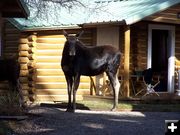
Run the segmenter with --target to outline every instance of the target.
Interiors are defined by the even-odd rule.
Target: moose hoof
[[[75,112],[75,110],[71,108],[67,108],[66,112],[76,113]]]
[[[114,107],[110,110],[113,112],[115,112],[117,108],[115,107]]]

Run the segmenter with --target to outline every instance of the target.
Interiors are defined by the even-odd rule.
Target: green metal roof
[[[170,7],[179,3],[180,3],[180,0],[81,0],[81,3],[83,3],[83,5],[79,5],[75,6],[70,9],[65,8],[61,7],[58,11],[53,9],[57,9],[55,4],[49,3],[49,7],[46,13],[46,15],[44,14],[38,17],[32,17],[35,13],[35,9],[31,8],[29,8],[30,12],[30,16],[27,20],[25,19],[14,19],[14,24],[21,26],[21,28],[26,29],[47,28],[47,27],[51,28],[56,27],[69,27],[73,26],[73,27],[77,26],[81,24],[94,24],[99,23],[120,22],[124,22],[128,25],[130,25],[141,20],[146,17],[158,12],[162,11]]]

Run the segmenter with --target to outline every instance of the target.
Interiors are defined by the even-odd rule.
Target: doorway
[[[163,92],[167,91],[167,87],[168,69],[168,60],[169,56],[168,49],[169,51],[168,42],[168,34],[169,34],[168,30],[163,30],[153,29],[152,32],[152,68],[153,72],[159,76],[160,76],[160,82],[158,86],[157,86],[155,90],[159,92]]]
[[[148,51],[147,58],[147,68],[154,68],[155,71],[162,71],[165,73],[162,73],[163,75],[166,80],[164,80],[165,88],[162,88],[156,91],[159,91],[173,93],[174,93],[174,80],[175,62],[175,26],[166,25],[150,24],[149,23],[148,30],[148,48],[147,53]]]

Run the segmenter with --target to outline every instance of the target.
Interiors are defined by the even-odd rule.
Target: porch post
[[[129,86],[130,82],[129,84],[130,77],[129,76],[130,69],[129,71],[130,63],[130,26],[126,26],[125,28],[124,35],[125,39],[124,54],[124,87],[123,92],[124,90],[124,95],[125,97],[129,97],[130,95],[130,91]]]

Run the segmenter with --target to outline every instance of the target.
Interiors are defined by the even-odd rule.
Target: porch
[[[156,102],[165,103],[179,103],[180,101],[180,97],[179,93],[180,83],[179,77],[180,75],[179,70],[180,72],[180,61],[176,59],[175,60],[175,65],[174,80],[175,82],[174,91],[173,93],[169,93],[167,89],[163,89],[163,91],[159,90],[161,79],[159,78],[163,78],[160,75],[156,74],[154,75],[152,79],[153,79],[155,85],[158,84],[155,87],[155,93],[152,93],[145,95],[147,91],[146,90],[146,85],[144,80],[144,76],[142,74],[143,71],[139,71],[139,70],[129,74],[129,96],[126,96],[124,92],[125,92],[124,87],[125,89],[124,82],[128,80],[124,80],[123,76],[124,74],[120,72],[119,75],[119,81],[121,85],[119,96],[119,100],[122,101],[128,101],[144,103],[152,103]],[[102,83],[103,81],[102,86],[101,84],[97,90],[97,88],[94,81],[95,81],[95,78],[90,77],[91,83],[90,92],[90,96],[86,95],[83,97],[88,98],[95,98],[110,99],[113,97],[113,93],[112,88],[105,73],[103,74]],[[141,93],[137,95],[138,92],[140,92]],[[139,91],[144,90],[141,92]]]
[[[134,103],[158,103],[156,104],[160,103],[164,104],[165,103],[180,103],[180,96],[178,96],[174,94],[163,93],[159,93],[160,96],[158,97],[159,96],[150,95],[142,97],[143,96],[133,96],[129,97],[119,96],[119,101],[125,102],[129,103],[127,102]],[[84,94],[83,99],[88,100],[92,100],[94,99],[99,100],[97,99],[102,100],[106,100],[113,101],[113,97],[112,95],[108,95],[104,96],[103,95],[99,96],[95,95],[85,95]]]

